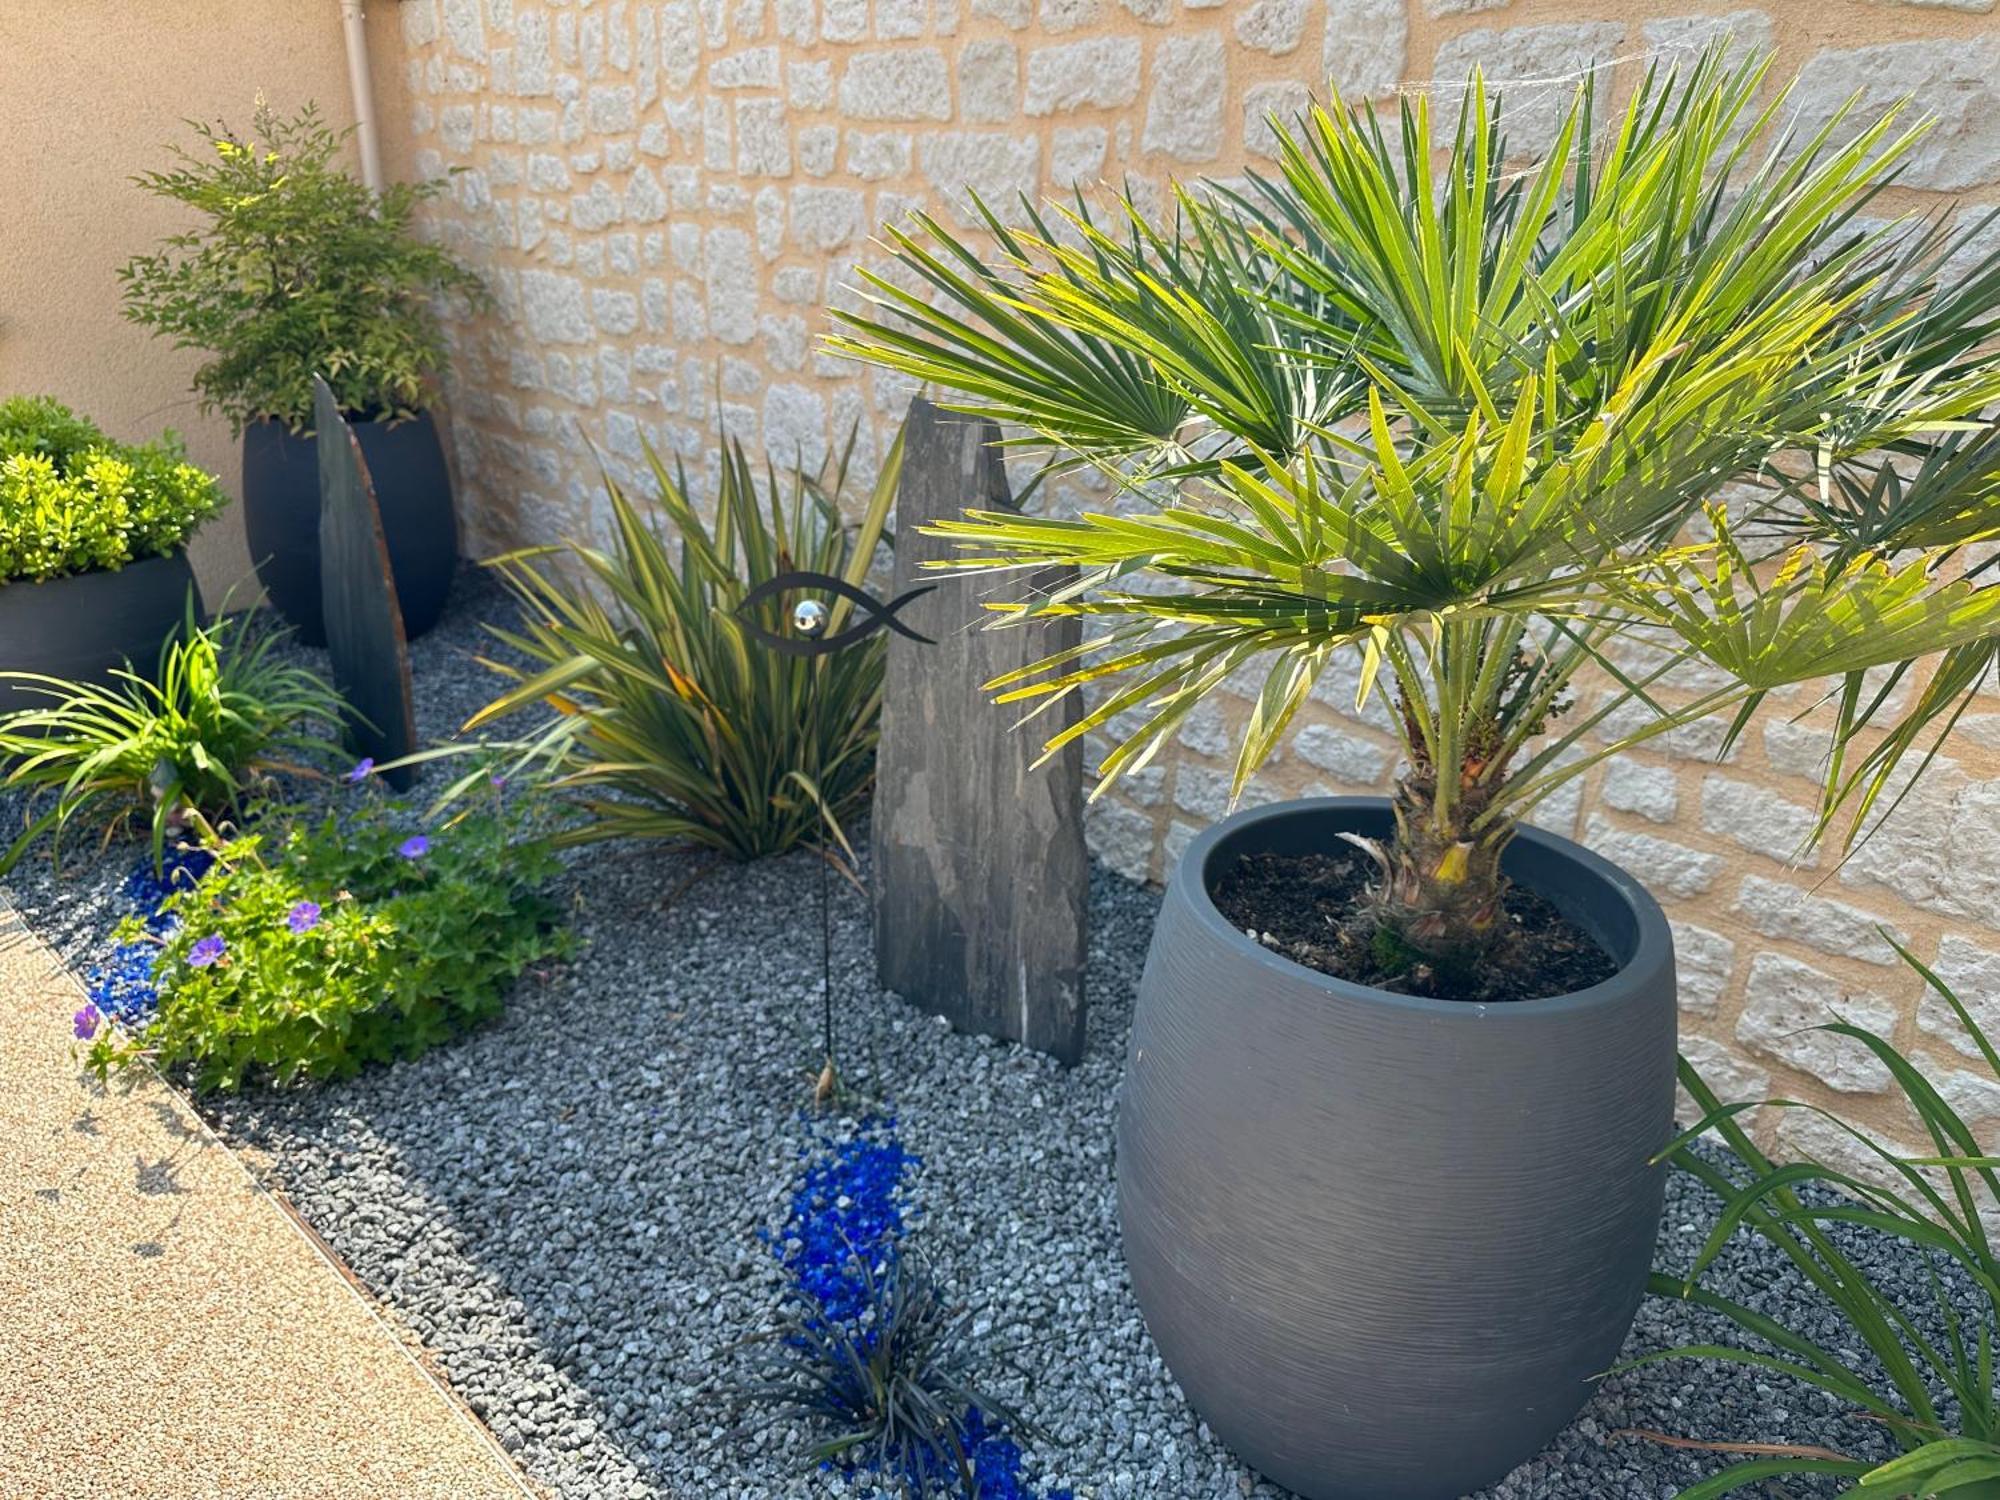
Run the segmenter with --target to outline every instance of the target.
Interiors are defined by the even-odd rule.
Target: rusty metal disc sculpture
[[[342,735],[357,756],[386,763],[411,755],[416,747],[410,670],[403,619],[375,494],[361,448],[324,380],[313,377],[320,491],[319,540],[322,615],[335,685],[347,707]],[[396,790],[405,790],[416,780],[416,766],[405,764],[381,773]]]

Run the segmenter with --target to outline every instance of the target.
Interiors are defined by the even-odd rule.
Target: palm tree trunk
[[[1427,765],[1409,769],[1398,782],[1392,800],[1396,831],[1382,852],[1383,874],[1370,906],[1377,957],[1392,971],[1412,973],[1422,969],[1445,990],[1492,959],[1511,931],[1502,906],[1507,883],[1500,870],[1501,855],[1514,830],[1506,818],[1475,830],[1474,825],[1487,800],[1478,784],[1464,790],[1441,822],[1437,813],[1435,776]]]

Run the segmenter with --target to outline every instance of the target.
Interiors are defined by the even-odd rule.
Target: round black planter
[[[1665,1171],[1646,1162],[1671,1136],[1676,1044],[1675,973],[1670,931],[1656,903],[1630,875],[1565,839],[1527,828],[1510,845],[1504,869],[1595,935],[1623,965],[1611,980],[1574,994],[1501,1006],[1411,998],[1344,982],[1281,959],[1229,925],[1209,900],[1210,883],[1244,852],[1326,849],[1339,829],[1384,838],[1391,818],[1382,798],[1320,798],[1243,811],[1194,839],[1170,881],[1141,984],[1119,1117],[1117,1170],[1125,1254],[1147,1325],[1194,1408],[1244,1460],[1309,1500],[1457,1500],[1532,1456],[1571,1419],[1617,1354],[1643,1291],[1662,1208]]]
[[[457,531],[448,473],[434,420],[428,413],[395,425],[379,421],[353,421],[376,494],[407,638],[414,639],[433,627],[442,614],[457,558]],[[321,610],[317,437],[292,434],[282,423],[262,420],[245,428],[242,499],[247,540],[259,579],[271,601],[309,645],[325,644]]]
[[[0,586],[0,670],[36,673],[69,681],[105,682],[113,669],[129,664],[148,676],[155,670],[162,645],[182,625],[194,579],[184,552],[138,560],[116,570],[91,572],[44,581],[13,581]],[[55,699],[12,683],[0,683],[0,713],[53,706]]]

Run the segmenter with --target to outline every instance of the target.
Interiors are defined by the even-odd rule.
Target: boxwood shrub
[[[115,443],[93,424],[50,397],[17,397],[0,403],[0,584],[116,568],[136,559],[169,553],[225,503],[216,478],[188,462],[178,438],[169,432],[153,442],[135,445]]]

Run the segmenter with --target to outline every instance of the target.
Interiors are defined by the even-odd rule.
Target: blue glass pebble
[[[807,1165],[791,1197],[784,1229],[766,1237],[791,1280],[792,1294],[826,1320],[854,1330],[867,1341],[868,1287],[892,1272],[903,1235],[918,1211],[903,1200],[903,1174],[920,1160],[900,1145],[893,1116],[871,1118],[846,1138],[815,1130],[806,1146]],[[1041,1497],[1022,1475],[1023,1451],[975,1407],[967,1410],[960,1428],[960,1442],[970,1460],[977,1500],[1074,1500],[1069,1490],[1053,1490]],[[922,1487],[948,1493],[957,1488],[955,1474],[912,1476]]]

